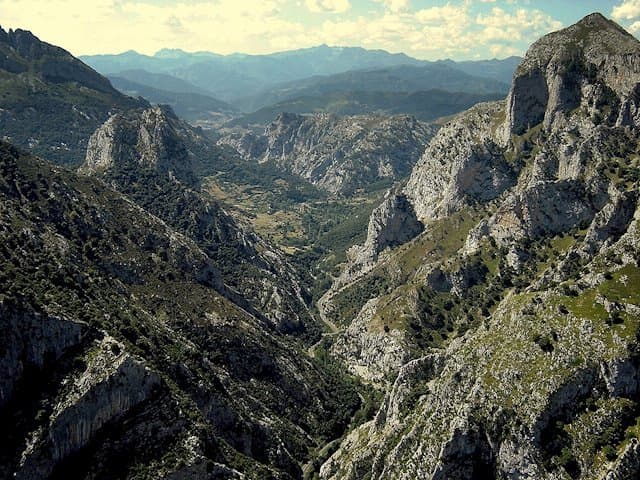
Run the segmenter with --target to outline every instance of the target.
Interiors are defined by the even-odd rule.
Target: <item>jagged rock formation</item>
[[[353,247],[349,253],[353,263],[360,265],[372,264],[377,258],[378,254],[387,248],[397,246],[407,242],[422,232],[424,226],[417,218],[412,205],[403,194],[393,194],[390,190],[386,195],[384,202],[372,212],[368,228],[366,241],[362,247]]]
[[[626,102],[630,93],[636,88],[638,75],[640,71],[640,54],[637,39],[613,22],[598,14],[592,14],[567,29],[546,36],[534,44],[517,70],[508,100],[507,119],[505,126],[506,135],[520,134],[542,122],[546,131],[576,108],[590,108],[599,113],[613,115],[606,120],[623,122],[623,117],[619,117],[619,105]],[[604,103],[609,107],[603,110]]]
[[[4,429],[0,442],[0,478],[34,479],[39,478],[299,478],[312,450],[342,433],[359,402],[356,392],[347,382],[304,354],[298,344],[274,331],[267,320],[249,313],[243,305],[229,299],[213,260],[196,243],[96,179],[79,175],[23,154],[5,143],[0,143],[0,302],[0,422]]]
[[[403,115],[390,117],[370,116],[341,117],[329,114],[307,116],[285,113],[281,113],[265,130],[264,135],[256,136],[252,134],[236,135],[223,138],[219,142],[231,145],[247,158],[261,162],[269,162],[286,171],[302,177],[317,186],[334,194],[348,194],[382,180],[394,181],[406,176],[437,128]]]
[[[193,165],[197,160],[194,150],[198,148],[202,156],[215,156],[215,147],[195,130],[177,118],[168,107],[155,107],[147,110],[113,116],[91,136],[85,163],[78,169],[81,173],[100,177],[143,207],[198,243],[214,261],[229,289],[220,292],[240,303],[249,300],[244,306],[254,313],[269,319],[281,331],[302,333],[316,328],[308,310],[306,296],[294,270],[279,250],[259,237],[239,220],[234,218],[219,204],[199,191]]]
[[[640,134],[636,122],[640,42],[601,15],[594,13],[568,29],[548,35],[533,45],[517,71],[507,103],[480,104],[442,128],[430,144],[401,192],[425,230],[390,228],[404,244],[364,262],[356,256],[321,304],[328,319],[347,327],[332,351],[354,365],[372,364],[368,351],[378,351],[394,337],[406,338],[407,359],[417,358],[400,368],[393,361],[377,367],[399,372],[375,419],[352,432],[321,470],[321,478],[344,479],[422,478],[439,479],[511,478],[550,479],[634,478],[640,475],[638,450],[640,398],[640,277],[639,224]],[[377,209],[370,222],[385,231],[384,209]],[[376,327],[386,319],[390,327],[387,339]],[[380,332],[376,345],[371,345],[371,331]],[[344,345],[367,345],[366,350],[347,349]],[[366,242],[375,242],[375,231]]]
[[[180,137],[181,123],[171,110],[161,107],[155,107],[144,111],[130,120],[122,115],[113,116],[100,128],[96,130],[89,140],[85,162],[79,169],[80,173],[93,174],[100,174],[110,169],[121,168],[121,164],[125,162],[137,161],[140,168],[147,168],[180,180],[188,184],[195,182],[191,160],[193,153],[189,152],[184,142]]]
[[[371,299],[362,309],[348,327],[343,335],[340,335],[332,346],[331,350],[332,354],[344,360],[346,365],[352,373],[370,381],[382,384],[395,374],[407,361],[410,356],[408,352],[410,343],[405,337],[404,331],[396,330],[387,333],[382,329],[371,329],[370,325],[378,303],[378,299]]]
[[[405,194],[411,199],[419,219],[423,221],[444,217],[468,205],[487,202],[496,198],[515,183],[516,174],[504,157],[502,148],[495,140],[495,126],[504,108],[503,103],[479,104],[461,115],[440,130],[416,165],[405,188]]]

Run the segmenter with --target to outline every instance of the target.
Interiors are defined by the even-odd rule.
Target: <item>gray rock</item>
[[[3,373],[0,377],[0,409],[11,400],[16,383],[23,379],[25,367],[29,366],[41,369],[49,368],[66,352],[82,343],[84,336],[88,329],[86,324],[74,320],[41,314],[22,312],[0,302],[0,329],[3,333],[0,337],[0,369]]]
[[[501,102],[477,105],[442,128],[430,143],[425,152],[414,168],[403,192],[414,206],[418,219],[423,222],[447,216],[466,206],[487,202],[498,197],[506,190],[515,184],[516,174],[503,156],[503,150],[496,142],[497,138],[495,129],[499,126],[504,106]]]
[[[187,183],[194,183],[191,160],[193,155],[188,151],[180,134],[180,122],[170,109],[157,106],[132,115],[117,114],[113,116],[94,133],[89,140],[85,163],[78,169],[82,173],[95,175],[115,166],[122,167],[130,165],[162,172]]]
[[[251,134],[232,134],[221,139],[218,143],[232,145],[248,160],[272,164],[285,171],[292,173],[333,194],[349,194],[381,180],[395,181],[407,175],[429,141],[437,131],[437,127],[421,122],[410,116],[402,115],[387,117],[370,115],[341,117],[333,114],[322,114],[306,116],[282,112],[266,129],[262,137]]]

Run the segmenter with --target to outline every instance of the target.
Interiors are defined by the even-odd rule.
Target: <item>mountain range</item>
[[[184,89],[188,91],[170,91],[164,90],[116,76],[108,77],[113,86],[123,93],[133,97],[143,97],[151,103],[158,105],[169,105],[181,117],[192,122],[203,121],[213,121],[217,118],[221,118],[220,122],[223,123],[236,113],[234,107],[209,95],[190,91],[188,83],[184,88],[179,84],[172,88],[180,90]]]
[[[0,31],[1,124],[4,138],[0,143],[0,468],[0,479],[372,479],[490,479],[633,480],[640,474],[640,42],[614,22],[596,13],[534,42],[523,59],[458,65],[417,63],[405,55],[325,47],[258,57],[164,50],[150,58],[135,53],[91,58],[99,70],[113,66],[114,81],[160,100],[174,88],[176,110],[194,113],[189,104],[216,101],[201,79],[229,73],[228,96],[234,77],[247,100],[253,87],[291,106],[298,97],[336,103],[340,92],[366,103],[359,111],[282,113],[266,105],[262,131],[235,125],[205,129],[191,125],[168,106],[121,94],[107,79],[67,53],[22,30]],[[436,99],[452,98],[451,117],[429,124],[404,112],[411,98],[426,101],[419,111],[437,113]],[[476,77],[476,68],[511,77],[506,99],[499,98],[501,79]],[[458,94],[429,90],[425,85],[449,81]],[[291,68],[291,79],[280,73],[284,64]],[[385,86],[386,100],[372,99]]]
[[[163,50],[151,57],[131,51],[116,55],[97,55],[80,58],[104,75],[119,77],[158,89],[173,92],[207,94],[230,103],[243,110],[250,111],[295,96],[332,92],[359,91],[402,91],[407,93],[434,88],[441,88],[451,92],[490,93],[506,92],[519,58],[474,62],[429,62],[417,60],[402,54],[393,54],[380,50],[367,50],[360,48],[328,47],[324,46],[265,55],[243,55],[239,54],[224,56],[206,52],[189,53],[178,50]]]

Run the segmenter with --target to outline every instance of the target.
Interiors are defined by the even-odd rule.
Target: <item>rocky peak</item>
[[[89,141],[85,163],[80,168],[81,173],[94,174],[109,170],[121,170],[133,167],[151,169],[187,183],[194,183],[191,165],[191,155],[178,132],[180,121],[168,107],[158,106],[130,114],[117,114],[113,116],[92,135]]]
[[[619,106],[632,91],[640,78],[640,42],[613,21],[607,19],[597,12],[567,28],[547,35],[533,44],[516,72],[508,100],[507,117],[505,128],[505,142],[514,134],[519,135],[542,122],[548,131],[553,125],[580,107],[592,110],[599,105],[606,104],[610,106],[609,118],[603,119],[616,122]]]

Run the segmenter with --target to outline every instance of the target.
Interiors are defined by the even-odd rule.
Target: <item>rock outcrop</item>
[[[322,114],[306,116],[282,112],[266,129],[262,136],[247,134],[224,137],[220,142],[233,146],[248,159],[262,163],[268,162],[285,171],[292,173],[333,194],[350,194],[360,189],[384,180],[391,182],[406,176],[438,128],[419,121],[412,117],[404,115],[387,117],[377,116],[361,116],[341,117],[330,114]]]
[[[399,369],[394,387],[389,389],[375,419],[353,431],[321,469],[321,479],[389,478],[471,479],[484,478],[551,479],[633,478],[640,475],[638,456],[639,361],[640,315],[638,247],[639,137],[636,106],[640,72],[640,42],[603,16],[594,13],[571,27],[544,37],[533,45],[517,71],[507,103],[480,104],[442,128],[429,145],[402,192],[425,231],[358,270],[356,255],[344,271],[351,276],[338,279],[334,287],[341,292],[325,298],[325,311],[354,311],[347,302],[361,297],[367,300],[356,317],[333,319],[347,324],[344,336],[335,341],[337,354],[350,355],[353,366],[368,360],[367,349],[344,349],[344,345],[357,345],[379,317],[402,319],[397,336],[435,337],[436,331],[443,341],[422,347],[406,358],[419,357]],[[416,290],[423,304],[408,311],[389,300]],[[377,290],[374,279],[387,271],[391,279]],[[450,325],[444,336],[433,325],[433,318]]]
[[[370,329],[371,316],[376,312],[377,300],[373,299],[365,305],[343,334],[339,336],[332,346],[331,353],[344,361],[351,372],[368,381],[383,384],[397,372],[408,360],[408,343],[403,333],[397,330],[387,331],[383,328]]]
[[[460,115],[440,130],[431,142],[413,170],[405,188],[404,192],[413,205],[417,215],[422,222],[444,217],[466,206],[487,202],[498,197],[506,190],[514,185],[517,174],[504,157],[504,150],[499,144],[496,134],[496,129],[504,113],[504,103],[499,102],[478,105]]]
[[[51,415],[46,437],[42,436],[40,431],[34,432],[27,448],[23,453],[19,468],[14,477],[19,479],[44,478],[51,474],[56,465],[73,453],[77,452],[87,445],[105,425],[118,419],[151,397],[155,390],[159,389],[161,381],[157,374],[147,369],[144,364],[123,352],[123,346],[116,343],[113,339],[106,338],[96,346],[86,369],[81,375],[73,379],[73,383],[63,395],[56,400],[56,405]]]
[[[133,116],[117,115],[113,116],[90,137],[85,161],[79,172],[92,175],[100,174],[110,169],[150,169],[162,174],[168,175],[189,184],[195,183],[192,162],[193,153],[189,152],[179,133],[181,122],[168,107],[153,107]]]
[[[82,343],[83,337],[87,331],[87,327],[85,323],[63,318],[16,310],[15,305],[0,303],[0,319],[3,333],[0,345],[0,351],[3,352],[0,358],[0,367],[3,373],[0,379],[0,410],[12,398],[16,384],[27,381],[24,371],[30,368],[43,369]]]
[[[374,210],[371,214],[365,243],[360,247],[354,247],[348,253],[352,263],[360,267],[365,267],[373,264],[381,252],[388,248],[401,245],[414,238],[423,231],[424,226],[417,218],[412,205],[402,193],[395,193],[388,191],[382,204]]]
[[[637,39],[613,22],[595,12],[567,29],[547,35],[532,45],[515,74],[512,88],[507,101],[507,119],[505,125],[506,141],[513,134],[519,135],[542,122],[547,130],[561,125],[563,118],[579,107],[596,109],[603,120],[616,121],[619,117],[621,104],[626,103],[630,108],[629,97],[635,89],[640,71],[640,46]],[[621,119],[631,120],[623,114]],[[599,108],[607,104],[605,109]]]
[[[195,240],[215,263],[215,269],[211,273],[212,278],[221,277],[227,286],[218,291],[254,314],[264,318],[281,331],[299,333],[314,327],[307,303],[307,295],[295,271],[281,251],[254,233],[246,222],[229,214],[224,207],[200,190],[193,166],[198,160],[194,150],[204,157],[216,148],[197,131],[176,117],[168,107],[155,107],[150,109],[112,117],[91,136],[85,162],[79,169],[80,173],[100,178],[127,195],[141,207],[157,216],[185,235]]]

